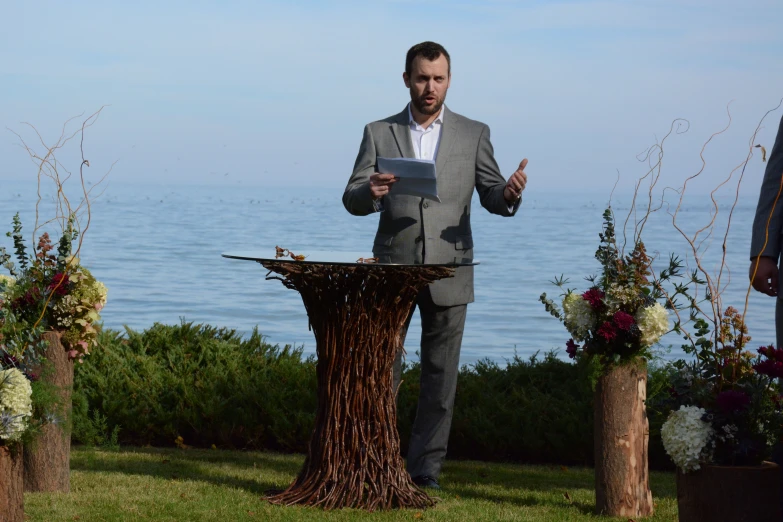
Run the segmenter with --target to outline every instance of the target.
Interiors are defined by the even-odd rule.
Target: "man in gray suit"
[[[752,231],[750,276],[754,290],[776,298],[776,337],[777,347],[783,347],[783,289],[779,288],[781,281],[778,267],[781,251],[783,235],[783,195],[777,200],[783,176],[783,118],[781,122],[773,148],[770,155],[762,184]]]
[[[444,104],[451,77],[449,55],[443,47],[431,41],[413,46],[407,53],[403,79],[412,100],[399,114],[366,125],[352,175],[343,194],[344,207],[352,214],[360,216],[379,213],[380,217],[372,254],[400,263],[444,262],[473,257],[473,241],[470,222],[471,202],[474,188],[478,191],[481,205],[490,212],[503,216],[513,216],[519,207],[527,179],[524,159],[508,181],[503,178],[495,161],[488,126],[450,111]],[[437,482],[446,453],[458,372],[460,350],[468,303],[474,300],[473,267],[459,267],[453,277],[437,281],[420,293],[417,300],[422,326],[421,351],[421,383],[418,406],[407,457],[407,468],[416,483],[423,487],[440,488]],[[395,175],[377,172],[377,157],[426,159],[435,160],[439,202],[394,192]],[[394,369],[395,390],[400,378],[402,340]]]

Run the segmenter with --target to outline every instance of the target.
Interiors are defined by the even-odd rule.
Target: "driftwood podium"
[[[425,508],[436,502],[415,485],[406,470],[400,452],[392,369],[400,341],[400,332],[420,290],[434,281],[452,275],[456,266],[475,264],[471,260],[439,265],[411,265],[356,262],[357,256],[344,256],[351,262],[317,262],[315,254],[302,261],[262,258],[245,254],[222,254],[226,257],[258,261],[274,275],[266,278],[280,280],[286,287],[300,292],[316,340],[318,401],[315,423],[306,460],[296,480],[285,491],[266,497],[273,504],[318,506],[325,509],[355,508],[368,510],[402,508]]]

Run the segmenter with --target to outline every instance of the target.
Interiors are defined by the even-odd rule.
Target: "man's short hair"
[[[430,61],[438,59],[441,55],[445,56],[448,66],[448,71],[450,76],[450,55],[443,46],[437,43],[429,41],[426,41],[412,46],[407,53],[406,57],[405,72],[410,77],[412,64],[414,60],[418,55]]]

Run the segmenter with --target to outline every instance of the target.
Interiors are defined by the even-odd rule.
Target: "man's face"
[[[427,115],[434,115],[439,112],[445,100],[450,83],[450,76],[448,62],[442,53],[436,60],[431,61],[421,56],[416,56],[411,65],[411,74],[403,73],[405,84],[409,89],[413,106],[421,113]]]

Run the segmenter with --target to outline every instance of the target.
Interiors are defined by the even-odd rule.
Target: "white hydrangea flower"
[[[0,299],[4,293],[8,293],[15,284],[15,279],[10,276],[0,274],[0,288],[3,288],[5,291],[0,290]]]
[[[665,450],[680,470],[685,473],[699,469],[701,462],[707,460],[708,442],[712,437],[714,432],[712,426],[701,418],[707,413],[703,408],[695,406],[681,406],[679,410],[671,412],[661,430],[661,437]]]
[[[0,371],[0,440],[13,441],[18,439],[26,427],[27,421],[32,414],[32,389],[29,381],[21,371],[15,368]]]
[[[95,284],[101,297],[99,302],[102,308],[106,304],[108,291],[107,287],[100,281],[96,280]]]
[[[637,312],[636,317],[637,324],[641,332],[641,344],[645,346],[653,346],[669,329],[669,323],[668,312],[661,304],[656,302],[654,305],[642,308]]]
[[[583,341],[588,337],[590,329],[594,324],[595,320],[594,314],[590,305],[580,294],[570,292],[563,298],[563,310],[565,315],[564,319],[565,325],[575,341]]]

